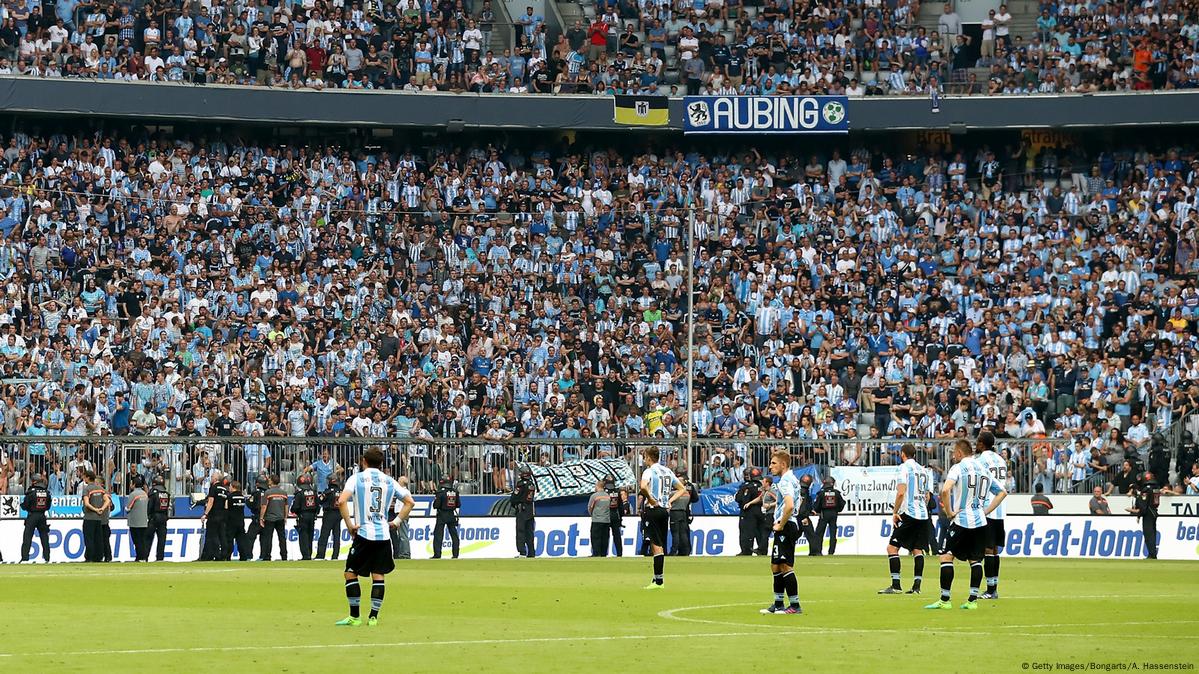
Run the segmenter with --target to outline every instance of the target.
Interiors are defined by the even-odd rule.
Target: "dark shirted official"
[[[270,561],[272,554],[272,535],[277,539],[280,546],[280,556],[283,561],[287,561],[287,553],[285,527],[287,516],[288,497],[280,486],[278,475],[272,474],[269,479],[269,487],[264,494],[258,515],[259,524],[261,528],[260,541],[261,561]]]
[[[516,488],[510,498],[510,503],[516,511],[516,545],[517,555],[531,558],[535,556],[535,501],[537,486],[530,468],[526,465],[522,465]]]
[[[149,523],[146,541],[147,555],[156,537],[156,561],[164,561],[167,527],[172,503],[172,499],[165,487],[163,476],[158,475],[153,478],[152,487],[148,495]]]
[[[40,473],[33,475],[32,484],[25,493],[21,506],[26,512],[20,558],[22,562],[28,561],[34,533],[39,535],[43,560],[48,563],[50,558],[49,529],[46,514],[51,505],[51,496],[46,486],[46,477]]]
[[[111,502],[108,493],[98,481],[94,472],[88,470],[85,474],[86,483],[83,502],[83,524],[84,560],[88,562],[102,562],[104,557],[104,536],[103,531],[106,513]]]
[[[1136,515],[1142,525],[1143,536],[1148,559],[1157,559],[1157,521],[1160,495],[1159,486],[1154,475],[1151,471],[1146,471],[1143,480],[1139,482],[1135,488],[1135,498],[1133,506],[1127,510]]]
[[[604,481],[604,487],[609,497],[609,524],[614,553],[616,557],[623,557],[623,516],[630,513],[630,504],[627,491],[623,489],[618,489],[613,479],[609,478]]]
[[[229,483],[229,492],[228,509],[226,514],[224,555],[222,559],[226,561],[231,561],[235,548],[240,549],[244,542],[245,532],[245,509],[247,501],[246,496],[239,481],[234,480]],[[227,474],[225,480],[230,481]]]
[[[436,512],[436,522],[434,532],[433,558],[439,560],[442,556],[443,544],[445,532],[448,526],[452,549],[452,558],[458,559],[460,550],[460,543],[458,530],[460,501],[459,493],[448,476],[443,476],[440,480],[433,502],[433,506]]]
[[[822,489],[815,496],[815,507],[818,514],[818,523],[815,530],[815,554],[820,555],[823,551],[824,535],[827,528],[830,537],[828,551],[828,555],[834,555],[837,544],[837,523],[839,514],[844,510],[846,503],[841,492],[836,489],[834,478],[828,477],[824,480]]]
[[[743,481],[734,498],[740,509],[739,522],[740,556],[751,556],[756,548],[759,554],[764,554],[766,535],[765,519],[762,508],[763,494],[760,482],[760,471],[756,469],[746,469]]]
[[[204,543],[200,557],[200,561],[216,561],[224,559],[224,546],[226,541],[225,526],[226,515],[228,508],[229,491],[223,482],[219,472],[214,471],[201,521],[205,526]]]
[[[814,512],[814,504],[811,491],[812,479],[810,475],[805,475],[800,478],[801,490],[801,501],[797,505],[799,526],[809,545],[809,556],[817,556],[821,554],[818,548],[818,540],[811,522],[811,518]]]
[[[262,526],[260,519],[261,506],[264,501],[265,492],[268,487],[268,483],[265,477],[259,476],[256,480],[254,485],[247,495],[246,504],[250,514],[250,521],[242,540],[238,543],[239,553],[239,560],[244,561],[249,561],[253,559],[253,551],[255,543],[259,542]]]
[[[294,494],[291,505],[291,512],[296,516],[296,529],[302,561],[311,560],[313,543],[315,538],[315,521],[319,507],[319,499],[310,474],[298,477],[298,488]]]
[[[133,545],[135,561],[147,561],[149,554],[148,530],[149,524],[149,502],[147,494],[144,488],[144,479],[139,475],[135,475],[132,480],[133,490],[127,495],[125,509],[130,537]]]
[[[337,502],[341,489],[341,485],[336,478],[331,476],[328,482],[327,487],[319,496],[319,503],[321,507],[321,526],[318,543],[316,559],[321,560],[325,559],[326,551],[331,537],[332,540],[332,560],[338,560],[341,544],[341,517]]]
[[[669,518],[672,548],[669,554],[677,556],[689,556],[692,552],[690,525],[693,519],[691,512],[691,504],[699,500],[699,491],[688,479],[685,470],[680,468],[675,471],[677,476],[684,485],[684,495],[672,502],[670,507]]]

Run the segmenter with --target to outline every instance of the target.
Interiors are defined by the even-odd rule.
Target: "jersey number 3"
[[[383,491],[381,487],[371,487],[370,492],[370,514],[373,516],[377,516],[382,512],[383,506]]]

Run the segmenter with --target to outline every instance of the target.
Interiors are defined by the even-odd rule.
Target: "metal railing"
[[[510,491],[519,463],[557,464],[596,458],[623,458],[636,471],[642,466],[641,449],[658,447],[664,465],[683,472],[702,489],[741,481],[748,469],[766,467],[772,452],[781,449],[790,453],[796,466],[815,465],[823,477],[833,467],[871,467],[899,465],[899,449],[909,441],[922,451],[922,461],[939,479],[952,464],[952,447],[957,438],[921,439],[913,438],[812,440],[695,438],[689,443],[684,439],[638,438],[529,438],[493,440],[483,438],[337,437],[0,436],[0,471],[10,470],[8,492],[22,493],[34,473],[46,474],[54,494],[75,494],[85,472],[91,470],[118,494],[127,493],[135,474],[149,482],[159,475],[176,497],[205,491],[217,470],[247,485],[268,474],[278,475],[285,490],[291,492],[300,475],[311,474],[320,486],[330,476],[343,476],[354,471],[365,448],[377,447],[384,452],[386,470],[395,476],[407,476],[414,493],[431,493],[440,478],[448,475],[464,494],[498,494]],[[1015,492],[1031,492],[1037,478],[1037,458],[1059,449],[1065,441],[1058,439],[999,439],[996,448],[1010,462],[1006,488]]]

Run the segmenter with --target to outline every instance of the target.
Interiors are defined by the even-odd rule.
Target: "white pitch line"
[[[429,646],[505,645],[532,643],[595,642],[698,638],[713,638],[743,636],[777,636],[781,633],[775,629],[771,631],[640,635],[548,637],[540,637],[513,639],[491,639],[391,642],[370,642],[369,647],[398,648],[407,648]],[[330,649],[360,649],[364,647],[362,643],[339,643],[335,644],[304,644],[191,647],[148,649],[116,649],[19,653],[0,653],[0,657],[25,657],[135,655],[253,651],[276,650],[280,651]]]
[[[22,573],[6,573],[0,570],[0,579],[18,579],[93,577],[101,576],[115,580],[120,578],[135,579],[155,575],[180,575],[233,573],[249,569],[191,569],[186,571],[161,569],[122,573],[122,572],[85,571],[73,572],[51,572],[41,573],[34,571]]]

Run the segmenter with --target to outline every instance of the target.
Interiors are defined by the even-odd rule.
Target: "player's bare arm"
[[[789,494],[783,496],[782,513],[781,517],[773,526],[773,531],[781,531],[786,523],[790,521],[795,508],[794,497]]]
[[[649,488],[648,480],[643,479],[640,484],[640,495],[645,498],[647,504],[651,507],[657,507],[658,503],[652,494]]]
[[[351,498],[349,491],[343,491],[338,500],[338,507],[344,525],[349,530],[351,534],[356,534],[358,530],[358,525],[353,522],[349,506]]]
[[[893,523],[898,524],[901,520],[901,513],[902,505],[905,499],[907,488],[906,484],[903,482],[899,482],[897,486],[897,493],[893,508],[893,513],[892,517]]]
[[[985,516],[989,516],[1002,502],[1008,494],[1007,490],[1002,490],[997,494],[995,495],[989,507],[985,511]]]
[[[952,520],[958,513],[952,509],[952,491],[955,481],[949,478],[943,485],[941,491],[941,506],[943,511],[948,519]]]

